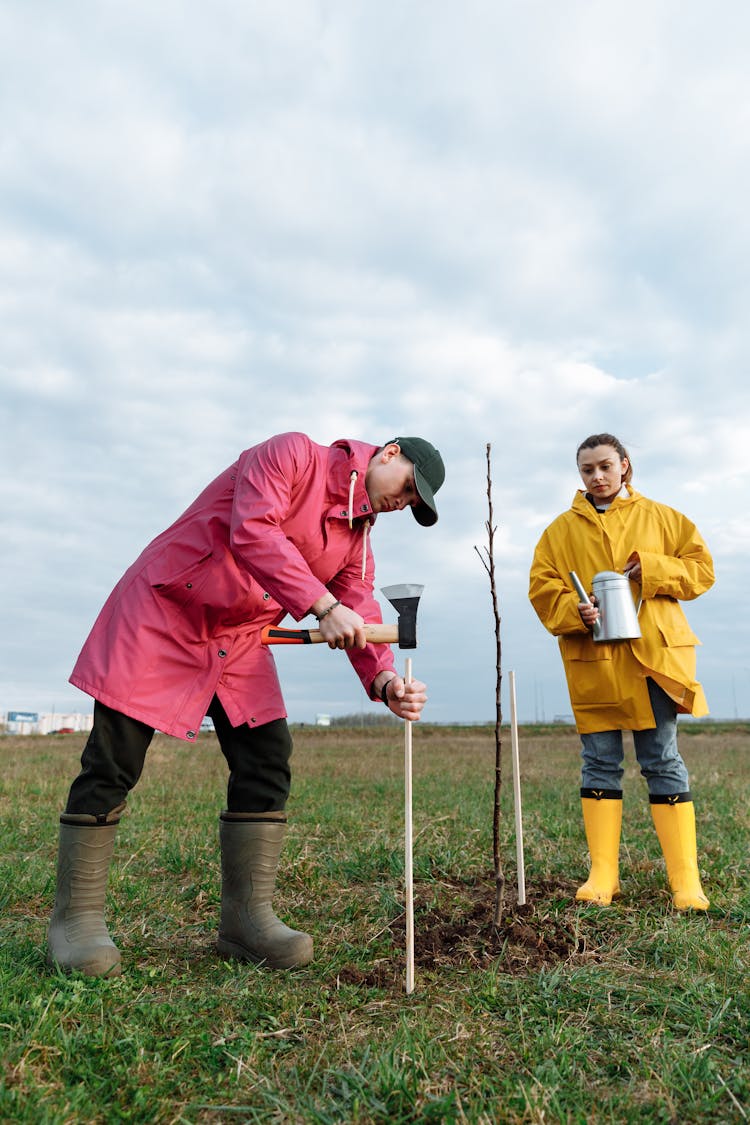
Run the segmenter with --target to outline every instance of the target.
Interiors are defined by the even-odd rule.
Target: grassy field
[[[217,822],[225,785],[224,764],[211,734],[190,748],[158,735],[118,836],[107,905],[110,928],[123,953],[124,976],[108,981],[64,977],[45,968],[43,944],[53,893],[58,818],[81,748],[80,735],[1,739],[0,862],[0,1121],[32,1124],[85,1122],[264,1123],[743,1122],[750,1118],[750,891],[748,879],[750,728],[685,723],[681,739],[696,801],[701,869],[712,907],[708,915],[682,916],[673,911],[643,783],[628,754],[622,856],[623,897],[613,908],[576,907],[572,897],[588,866],[579,808],[577,738],[571,728],[521,730],[527,905],[517,906],[509,738],[505,738],[503,852],[509,891],[502,927],[493,931],[492,820],[494,741],[491,729],[414,726],[416,991],[405,995],[403,891],[403,739],[401,729],[297,731],[290,827],[276,905],[282,917],[314,935],[317,955],[311,966],[288,974],[220,960],[214,952],[220,890]]]

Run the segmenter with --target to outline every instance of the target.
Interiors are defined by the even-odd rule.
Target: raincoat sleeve
[[[239,460],[230,530],[230,546],[235,557],[261,586],[296,620],[303,618],[315,601],[326,593],[326,588],[312,573],[303,555],[284,533],[282,522],[289,512],[296,489],[309,483],[307,477],[313,463],[311,442],[304,434],[281,434],[247,451]]]
[[[366,623],[382,623],[381,608],[374,595],[374,559],[368,538],[366,549],[366,563],[364,580],[362,576],[361,557],[352,558],[329,584],[329,590],[339,600],[358,613]],[[393,651],[389,645],[368,643],[364,649],[347,649],[347,655],[368,696],[373,697],[372,684],[379,672],[386,670],[395,671]]]
[[[579,598],[567,573],[563,574],[555,555],[549,529],[542,536],[535,550],[530,574],[529,597],[533,607],[543,625],[555,636],[588,632],[578,611]]]
[[[693,600],[712,587],[714,580],[714,570],[712,557],[706,544],[694,524],[679,513],[671,509],[662,508],[664,553],[653,550],[640,551],[635,543],[634,550],[640,559],[642,575],[641,586],[643,600],[665,595],[680,600]]]

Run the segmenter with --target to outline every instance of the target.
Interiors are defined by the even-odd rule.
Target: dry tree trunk
[[[496,656],[495,727],[495,779],[493,821],[493,857],[496,893],[493,923],[495,927],[500,927],[504,903],[505,881],[500,855],[499,839],[500,817],[500,800],[502,784],[502,743],[501,734],[502,712],[501,698],[502,670],[501,622],[495,576],[494,549],[494,539],[496,528],[493,522],[492,485],[491,472],[491,444],[486,445],[488,517],[486,526],[488,545],[480,551],[475,545],[475,549],[489,577],[495,628]]]

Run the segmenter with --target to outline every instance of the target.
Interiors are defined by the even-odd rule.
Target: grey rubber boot
[[[288,928],[274,913],[271,905],[279,859],[286,831],[286,815],[282,812],[247,814],[223,812],[220,821],[222,880],[221,914],[217,951],[224,956],[261,963],[273,968],[293,968],[308,964],[313,958],[313,942],[310,935]]]
[[[56,896],[48,934],[48,963],[67,971],[78,970],[89,976],[115,976],[121,973],[120,954],[108,932],[104,917],[106,888],[117,825],[125,807],[124,803],[101,818],[91,815],[61,814],[60,825]]]

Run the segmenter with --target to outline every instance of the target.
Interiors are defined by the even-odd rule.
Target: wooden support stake
[[[414,918],[413,895],[413,838],[412,815],[412,722],[406,719],[405,724],[405,896],[406,926],[406,993],[410,994],[414,989]],[[405,661],[405,682],[408,686],[412,681],[412,660],[408,656]]]
[[[524,859],[522,813],[517,715],[516,708],[516,695],[515,672],[510,670],[509,677],[513,780],[517,865],[518,905],[524,905],[526,901]]]

